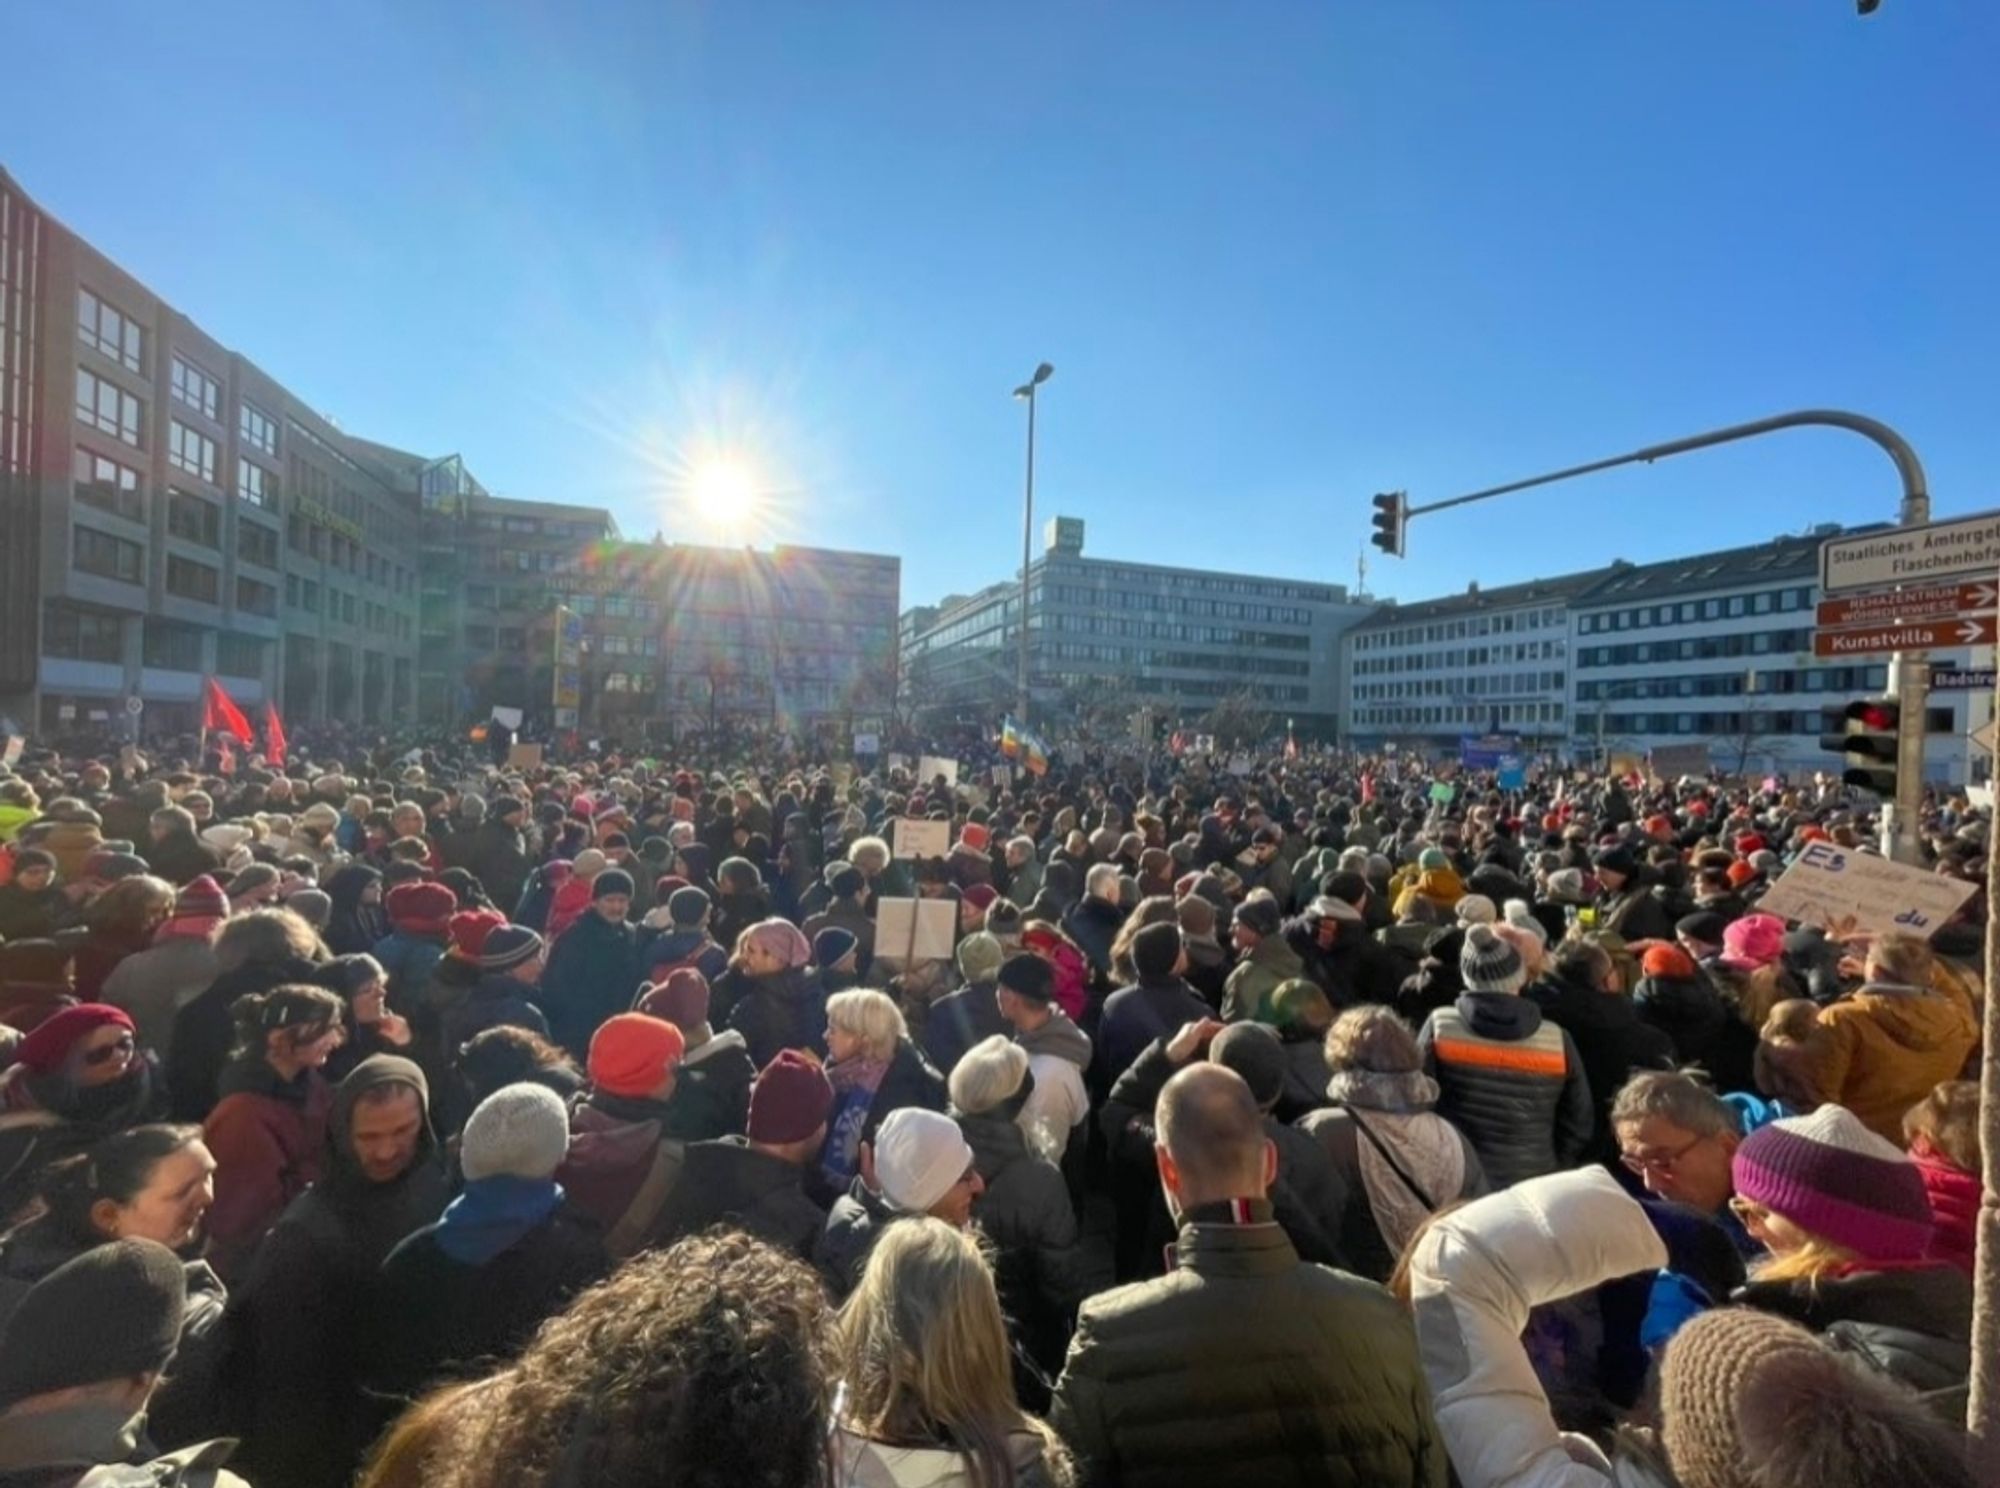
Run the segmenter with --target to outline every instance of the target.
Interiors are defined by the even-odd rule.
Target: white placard
[[[1012,784],[1014,777],[1014,769],[1011,765],[1003,764],[995,764],[991,770],[991,780],[994,787],[1003,789],[1008,787]]]
[[[955,900],[945,899],[886,898],[878,901],[875,941],[875,958],[900,965],[950,959],[954,952],[957,913]]]
[[[957,784],[959,767],[956,760],[931,756],[920,756],[918,774],[921,783],[927,787],[940,775],[944,776],[947,787]]]
[[[522,710],[518,708],[495,706],[491,709],[490,720],[512,731],[518,731],[522,726],[524,715]]]
[[[1954,916],[1974,893],[1977,885],[1818,840],[1809,844],[1756,905],[1757,910],[1816,927],[1874,933],[1904,932],[1928,939]]]
[[[911,762],[907,756],[899,753],[889,753],[884,760],[884,767],[887,771],[908,770]]]
[[[1230,758],[1227,765],[1227,772],[1238,777],[1247,777],[1252,773],[1254,766],[1251,756],[1239,753]]]
[[[902,859],[937,858],[946,856],[950,850],[950,822],[898,817],[894,825],[892,850],[895,858]]]
[[[853,752],[858,755],[876,755],[879,751],[879,735],[872,733],[856,733],[853,738]]]

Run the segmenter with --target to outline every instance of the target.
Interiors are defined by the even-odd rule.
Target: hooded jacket
[[[84,1403],[0,1420],[0,1486],[27,1488],[75,1484],[82,1488],[250,1488],[244,1480],[221,1465],[231,1460],[234,1442],[213,1441],[149,1459],[145,1447],[149,1417],[98,1403]]]
[[[498,1026],[510,1026],[528,1029],[545,1038],[549,1036],[549,1023],[533,999],[538,996],[537,989],[503,973],[481,972],[464,994],[443,1010],[440,1020],[444,1052],[448,1061],[462,1045],[486,1029]]]
[[[243,1447],[243,1469],[253,1482],[296,1488],[346,1488],[367,1445],[384,1425],[385,1408],[361,1394],[365,1320],[376,1313],[376,1279],[381,1263],[400,1239],[437,1219],[449,1195],[449,1180],[429,1118],[429,1088],[418,1065],[396,1056],[377,1055],[357,1066],[334,1093],[321,1181],[289,1206],[258,1248],[241,1283],[234,1288],[226,1318],[230,1350],[224,1380]],[[355,1158],[350,1132],[353,1114],[364,1092],[395,1084],[416,1089],[423,1107],[417,1151],[403,1174],[385,1184],[369,1179]]]
[[[513,824],[490,816],[462,839],[454,839],[457,853],[462,863],[478,880],[495,904],[510,910],[518,903],[533,866],[521,833]]]
[[[1051,1005],[1049,1018],[1040,1028],[1015,1035],[1015,1042],[1027,1050],[1035,1087],[1020,1118],[1037,1150],[1059,1163],[1072,1130],[1089,1116],[1089,1095],[1082,1075],[1091,1063],[1091,1040],[1059,1008]]]
[[[679,1071],[674,1094],[667,1107],[667,1134],[686,1141],[710,1140],[744,1133],[747,1124],[750,1090],[758,1069],[740,1032],[725,1029],[688,1048]]]
[[[1470,1140],[1490,1181],[1498,1188],[1571,1165],[1583,1155],[1594,1130],[1596,1114],[1580,1055],[1570,1037],[1525,997],[1489,992],[1469,992],[1429,1015],[1418,1037],[1425,1070],[1440,1085],[1438,1111]]]
[[[685,1144],[667,1133],[671,1103],[649,1101],[593,1090],[572,1107],[569,1148],[557,1175],[573,1206],[600,1227],[606,1248],[616,1260],[634,1252],[649,1235],[666,1200],[681,1175]]]
[[[379,870],[364,864],[348,864],[335,871],[322,885],[333,903],[324,939],[335,955],[373,953],[375,946],[388,935],[389,928],[385,911],[380,903],[364,904],[361,897],[371,885],[380,885],[382,875]]]
[[[1226,981],[1222,1012],[1225,1021],[1252,1020],[1275,1025],[1275,1017],[1271,1007],[1272,995],[1283,982],[1304,975],[1304,964],[1280,934],[1263,937],[1238,963]]]
[[[1449,915],[1466,892],[1465,884],[1455,868],[1447,867],[1421,871],[1409,880],[1396,899],[1393,910],[1399,920],[1408,914],[1411,901],[1417,898],[1425,899]]]
[[[1957,1078],[1978,1039],[1977,1021],[1958,997],[1943,992],[1872,983],[1822,1010],[1818,1020],[1822,1035],[1807,1073],[1823,1100],[1848,1107],[1868,1128],[1901,1147],[1903,1114],[1942,1081]]]

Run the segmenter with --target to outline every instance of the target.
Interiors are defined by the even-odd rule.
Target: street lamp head
[[[1014,390],[1012,396],[1018,400],[1028,400],[1034,395],[1034,384],[1022,384]]]
[[[1013,396],[1017,399],[1031,399],[1034,395],[1035,389],[1051,377],[1054,370],[1052,364],[1044,362],[1039,364],[1030,380],[1014,390]]]
[[[1054,370],[1053,365],[1043,361],[1038,366],[1032,378],[1032,383],[1038,385],[1046,381],[1052,376]]]

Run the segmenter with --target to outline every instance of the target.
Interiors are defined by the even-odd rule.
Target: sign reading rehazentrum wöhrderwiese
[[[2000,568],[2000,513],[1988,513],[1944,522],[1829,539],[1820,549],[1821,591],[1830,594],[1934,581],[1970,574],[1989,574]]]

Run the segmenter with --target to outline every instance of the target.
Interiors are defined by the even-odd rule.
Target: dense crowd
[[[1964,1438],[1981,1165],[1978,1088],[1985,894],[1929,937],[1786,922],[1758,903],[1808,843],[1869,852],[1873,808],[1824,785],[1611,779],[1549,767],[1522,786],[1409,758],[1273,757],[1237,774],[1204,757],[1086,755],[1032,775],[965,750],[962,778],[752,746],[655,759],[606,748],[512,766],[466,744],[394,749],[300,741],[288,767],[209,754],[25,750],[0,788],[0,1488],[172,1483],[324,1488],[790,1485],[905,1488],[1296,1484],[1753,1488],[1971,1482]],[[1934,871],[1983,883],[1988,820],[1940,796],[1923,821]],[[899,857],[906,823],[942,824],[943,856]]]

